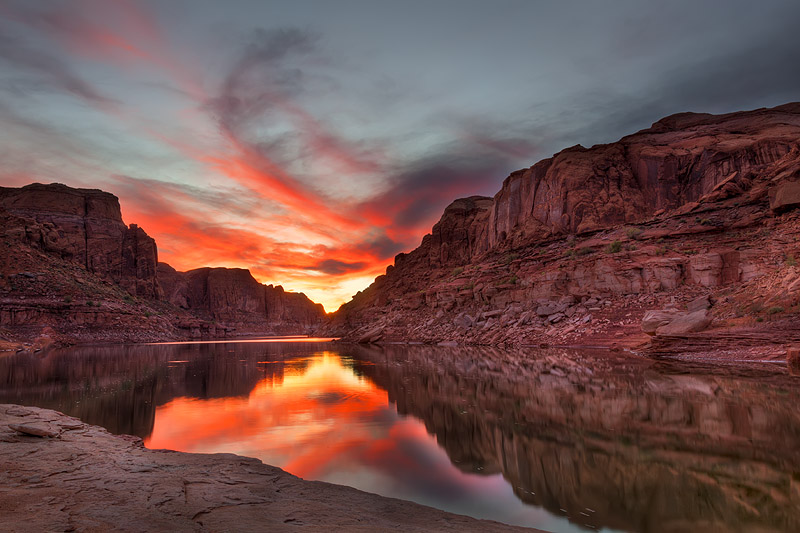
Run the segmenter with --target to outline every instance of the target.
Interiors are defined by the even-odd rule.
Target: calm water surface
[[[800,519],[800,388],[794,378],[767,371],[734,371],[673,365],[605,353],[557,349],[506,352],[492,349],[407,346],[361,347],[316,341],[238,342],[74,348],[41,354],[0,357],[0,403],[18,403],[56,409],[111,430],[143,437],[147,447],[206,453],[229,452],[258,458],[304,478],[328,481],[468,515],[556,531],[607,530],[648,531],[799,531]]]

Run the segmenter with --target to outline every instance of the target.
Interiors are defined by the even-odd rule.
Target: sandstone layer
[[[393,265],[336,313],[327,332],[355,340],[374,342],[450,342],[484,344],[639,344],[649,339],[640,326],[646,312],[671,308],[685,311],[689,302],[708,296],[711,332],[725,332],[718,345],[735,346],[738,339],[755,339],[761,331],[766,352],[786,352],[777,331],[797,335],[800,298],[800,198],[800,103],[719,116],[687,113],[664,118],[651,127],[608,145],[569,148],[526,169],[510,174],[494,198],[474,197],[454,201],[415,251],[397,256]],[[669,335],[669,327],[655,341],[663,350],[666,339],[684,341],[708,334],[675,327],[681,334]]]
[[[305,481],[255,459],[228,454],[194,454],[144,449],[139,438],[112,435],[104,430],[54,411],[5,404],[0,406],[0,468],[4,481],[0,496],[1,530],[11,532],[42,531],[130,532],[169,531],[179,532],[252,531],[529,531],[533,530],[459,516],[409,502],[377,496],[346,487],[326,483]]]
[[[156,242],[134,223],[128,226],[123,222],[118,198],[104,191],[72,188],[59,184],[34,184],[19,188],[0,188],[0,348],[19,346],[19,339],[36,340],[33,350],[49,343],[77,341],[144,341],[251,334],[304,334],[318,326],[325,316],[322,306],[312,302],[304,295],[287,292],[281,287],[261,285],[244,269],[206,268],[181,274],[159,261]]]

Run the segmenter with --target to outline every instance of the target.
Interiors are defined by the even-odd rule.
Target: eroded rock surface
[[[113,281],[135,296],[158,299],[161,294],[156,274],[158,259],[155,241],[135,224],[128,226],[123,222],[118,199],[113,195],[99,190],[77,189],[58,184],[34,184],[19,188],[0,187],[0,214],[4,215],[0,229],[6,238],[11,238],[80,265],[102,279]]]
[[[493,199],[476,197],[455,201],[416,250],[396,256],[394,265],[334,314],[328,333],[356,340],[380,326],[384,342],[454,342],[470,344],[640,344],[648,339],[639,326],[646,312],[672,306],[684,313],[696,298],[709,295],[717,302],[710,314],[676,330],[691,335],[707,327],[733,332],[726,342],[733,344],[736,331],[752,340],[751,331],[798,330],[800,303],[800,205],[795,198],[800,177],[800,103],[721,116],[687,113],[664,118],[651,127],[608,145],[569,148],[526,169],[511,174]]]
[[[533,530],[459,516],[409,502],[377,496],[346,487],[326,483],[305,481],[255,459],[228,454],[194,454],[144,449],[139,438],[112,435],[100,428],[53,411],[5,404],[0,406],[0,471],[3,481],[0,497],[1,530],[12,532],[43,531],[119,531],[134,532],[157,531],[187,532],[210,531],[432,531],[529,531]],[[10,424],[47,424],[61,429],[59,438],[46,438],[21,435],[10,428]]]
[[[235,328],[239,331],[250,331],[266,333],[307,333],[319,326],[325,317],[323,305],[314,303],[303,294],[287,292],[281,286],[263,285],[253,278],[249,270],[237,268],[202,268],[179,273],[165,263],[160,263],[159,272],[169,302],[205,320],[218,323],[221,327]]]
[[[28,349],[44,349],[34,343],[47,327],[57,334],[49,336],[55,343],[78,341],[145,341],[252,334],[304,334],[318,326],[325,316],[324,310],[301,293],[286,292],[283,288],[260,284],[244,269],[207,268],[181,273],[159,261],[156,242],[134,223],[128,226],[123,222],[118,199],[113,195],[99,190],[77,189],[59,184],[33,184],[19,188],[0,188],[0,328],[8,328],[10,337],[28,340]]]

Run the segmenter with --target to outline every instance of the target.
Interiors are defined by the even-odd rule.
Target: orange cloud
[[[314,47],[314,40],[302,31],[267,32],[231,66],[217,91],[206,91],[198,72],[208,72],[200,58],[191,57],[192,50],[177,50],[148,5],[128,0],[79,0],[80,9],[58,5],[32,8],[21,3],[1,13],[33,30],[76,59],[128,70],[147,68],[161,75],[168,86],[180,88],[187,107],[171,122],[105,96],[64,64],[33,49],[15,49],[14,60],[45,73],[57,86],[79,96],[122,126],[126,134],[159,145],[215,183],[215,187],[183,187],[168,173],[144,165],[142,172],[149,180],[119,177],[113,163],[69,148],[62,157],[81,157],[74,167],[92,162],[94,175],[106,174],[110,190],[119,195],[126,222],[138,224],[158,241],[160,258],[182,271],[208,265],[249,268],[260,282],[284,285],[289,290],[303,291],[332,311],[386,268],[396,253],[415,247],[439,216],[443,207],[457,196],[471,194],[494,177],[481,156],[466,165],[459,156],[402,166],[383,151],[383,142],[353,142],[306,108],[292,90],[273,81],[284,67],[290,74]],[[299,163],[267,142],[248,129],[266,122],[275,115],[292,129],[292,141],[298,143]],[[359,198],[368,198],[355,204],[340,199],[353,192],[336,189],[349,178],[367,184],[379,180],[384,189],[352,186]],[[82,185],[97,185],[81,175],[75,179]],[[311,167],[307,175],[296,175],[304,165]],[[324,181],[330,175],[336,176],[336,185]]]

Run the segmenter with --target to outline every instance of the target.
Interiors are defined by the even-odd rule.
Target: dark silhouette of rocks
[[[235,268],[200,268],[181,273],[164,263],[159,263],[159,275],[169,302],[205,320],[216,322],[223,327],[230,326],[242,330],[278,333],[307,333],[318,326],[325,315],[324,306],[313,302],[303,294],[287,292],[280,286],[264,285],[256,281],[248,270]]]

